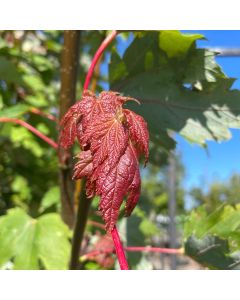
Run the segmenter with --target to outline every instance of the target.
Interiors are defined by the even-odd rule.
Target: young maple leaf
[[[138,158],[142,153],[145,157],[145,165],[147,161],[149,154],[148,146],[149,142],[149,136],[147,124],[143,118],[130,110],[122,108],[123,104],[130,100],[138,101],[132,98],[122,97],[118,93],[110,91],[108,92],[104,91],[98,97],[91,92],[86,90],[83,94],[81,101],[72,106],[63,118],[60,124],[61,128],[59,143],[61,147],[67,148],[72,145],[76,136],[79,142],[82,152],[77,156],[79,160],[75,165],[73,179],[78,179],[86,176],[87,180],[86,188],[88,198],[95,195],[100,196],[100,202],[99,207],[106,225],[106,229],[109,233],[113,228],[117,221],[121,205],[125,196],[127,197],[126,202],[126,215],[130,215],[136,205],[139,198],[141,185]]]

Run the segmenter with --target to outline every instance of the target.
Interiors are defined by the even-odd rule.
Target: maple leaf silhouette
[[[80,101],[71,107],[61,121],[59,143],[62,148],[69,148],[74,142],[75,138],[78,139],[82,152],[76,157],[79,159],[74,168],[74,172],[73,179],[78,179],[85,176],[87,178],[86,191],[88,197],[100,196],[100,201],[99,205],[108,233],[112,230],[117,221],[120,208],[125,196],[127,197],[126,202],[126,215],[129,216],[137,204],[139,197],[141,184],[138,159],[142,153],[145,157],[145,165],[148,159],[149,153],[148,145],[149,143],[149,136],[147,124],[141,116],[129,110],[122,107],[125,102],[132,100],[139,102],[133,98],[123,97],[118,92],[106,91],[102,92],[98,97],[90,91],[85,90]]]

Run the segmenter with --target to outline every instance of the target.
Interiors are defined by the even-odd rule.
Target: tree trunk
[[[174,152],[171,152],[169,156],[169,175],[168,173],[169,179],[169,200],[168,205],[169,219],[170,221],[169,226],[169,230],[170,248],[176,248],[177,233],[176,230],[176,165]],[[171,269],[176,270],[177,268],[177,260],[176,255],[171,255],[170,259],[170,263]]]
[[[64,41],[61,60],[61,80],[60,101],[60,105],[59,118],[61,119],[65,113],[66,113],[70,106],[72,106],[76,100],[76,85],[78,69],[79,55],[79,49],[80,31],[65,30],[64,33]],[[59,159],[60,169],[59,173],[61,196],[61,213],[63,221],[71,228],[73,227],[75,219],[74,206],[73,200],[74,188],[74,184],[72,180],[72,152],[69,150],[59,149]]]

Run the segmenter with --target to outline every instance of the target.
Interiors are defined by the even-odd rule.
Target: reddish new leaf
[[[97,97],[90,91],[87,90],[83,92],[82,99],[80,102],[78,102],[71,107],[62,119],[60,123],[60,130],[59,143],[61,147],[65,148],[69,148],[74,142],[75,137],[82,133],[82,129],[83,125],[91,122],[92,118],[99,114],[100,109],[98,104]]]
[[[120,208],[125,196],[127,197],[126,204],[126,215],[130,215],[137,203],[140,193],[140,177],[138,161],[138,155],[142,153],[145,155],[145,163],[149,156],[148,149],[149,136],[146,122],[142,117],[129,110],[121,108],[126,101],[132,100],[137,101],[131,98],[121,96],[115,92],[102,92],[98,97],[89,91],[85,91],[81,101],[74,105],[65,116],[61,122],[62,130],[60,136],[61,145],[64,147],[69,147],[77,135],[82,151],[78,156],[79,160],[75,166],[73,179],[77,179],[86,176],[87,178],[87,194],[90,198],[95,195],[100,195],[100,202],[99,206],[108,232],[112,230],[117,221]]]
[[[143,152],[146,158],[145,163],[146,165],[149,155],[149,149],[148,145],[149,139],[149,134],[147,126],[147,124],[143,118],[143,117],[127,109],[124,109],[124,113],[126,117],[127,122],[129,126],[129,130],[131,139],[136,145],[138,147],[139,147],[140,152]]]
[[[139,168],[138,163],[136,157],[135,150],[129,145],[126,150],[124,154],[120,159],[118,163],[115,168],[111,169],[106,160],[105,167],[101,171],[101,176],[98,177],[96,187],[97,195],[100,195],[101,200],[100,203],[100,210],[102,211],[102,215],[105,222],[107,231],[111,231],[116,223],[119,214],[119,210],[121,205],[123,201],[124,196],[129,192],[131,193],[132,189],[138,191],[137,196],[137,200],[139,196],[140,184]],[[136,206],[136,202],[132,205],[134,206],[131,210]],[[134,199],[131,195],[130,201]],[[127,203],[130,203],[128,198]]]
[[[92,159],[92,155],[90,150],[86,151],[82,151],[77,157],[79,160],[76,164],[75,163],[73,179],[77,179],[81,178],[85,176],[90,176],[92,173],[93,168]]]
[[[60,123],[60,128],[61,130],[59,138],[59,145],[64,148],[66,149],[70,147],[74,142],[74,140],[77,134],[77,122],[81,116],[81,104],[82,103],[78,102],[70,108],[63,118]]]
[[[108,162],[112,167],[118,162],[120,158],[124,153],[128,144],[128,133],[126,129],[121,122],[115,115],[109,113],[99,117],[89,125],[84,133],[84,137],[83,140],[84,144],[89,144],[91,151],[93,155],[93,164],[95,168],[101,165],[106,158],[108,158]]]

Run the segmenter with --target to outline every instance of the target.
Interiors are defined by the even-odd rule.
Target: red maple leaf
[[[143,118],[130,110],[121,108],[126,101],[135,99],[120,96],[117,92],[102,92],[98,97],[89,91],[84,91],[81,101],[71,107],[61,121],[60,146],[68,149],[73,143],[76,136],[81,146],[82,152],[77,156],[79,160],[75,165],[73,179],[79,179],[86,175],[87,181],[87,194],[89,198],[95,195],[100,196],[100,202],[99,206],[106,225],[106,230],[110,232],[113,228],[117,221],[121,204],[126,196],[126,215],[130,215],[137,203],[140,193],[140,188],[141,184],[138,160],[139,155],[144,154],[146,164],[149,154],[148,150],[149,136],[147,125]]]

